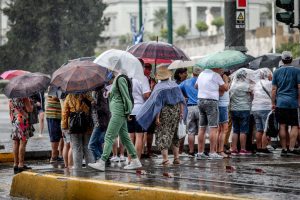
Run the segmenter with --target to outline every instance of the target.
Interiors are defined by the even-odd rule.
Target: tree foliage
[[[100,34],[108,23],[108,19],[103,18],[103,12],[107,5],[100,0],[84,0],[86,1],[74,0],[70,1],[64,0],[50,0],[52,1],[42,0],[38,1],[34,0],[11,0],[9,6],[2,11],[7,15],[10,23],[10,30],[7,34],[8,42],[4,45],[0,47],[0,65],[4,70],[16,68],[19,69],[25,69],[33,71],[39,71],[47,73],[51,73],[69,59],[88,56],[93,56],[98,41],[102,41]]]
[[[151,20],[154,22],[154,26],[156,27],[160,27],[160,29],[164,29],[164,27],[167,21],[167,12],[165,8],[160,8],[159,10],[155,10],[154,14],[154,18]]]
[[[286,43],[279,46],[276,50],[277,53],[282,53],[284,51],[291,51],[293,56],[293,58],[297,58],[300,57],[300,47],[299,43],[295,43],[289,42],[290,43]]]
[[[221,27],[224,26],[224,18],[220,17],[216,17],[216,19],[215,17],[211,24],[214,26],[216,26],[217,30],[217,32],[219,32]]]
[[[206,22],[202,21],[198,21],[196,25],[196,27],[200,33],[201,36],[201,33],[207,31],[208,29],[208,24],[207,26]]]
[[[176,30],[176,33],[178,37],[180,37],[185,38],[189,31],[185,25],[183,25],[179,26]]]
[[[168,37],[168,29],[162,29],[161,28],[160,33],[161,38],[165,39],[165,41]]]

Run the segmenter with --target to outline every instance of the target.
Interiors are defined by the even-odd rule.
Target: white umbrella
[[[101,66],[116,72],[127,75],[130,78],[134,78],[139,80],[142,81],[144,76],[143,67],[138,59],[130,53],[125,51],[113,49],[106,51],[97,57],[93,62]]]
[[[188,61],[176,60],[174,61],[170,64],[168,68],[169,70],[181,68],[193,67],[195,64],[195,62],[193,61]]]

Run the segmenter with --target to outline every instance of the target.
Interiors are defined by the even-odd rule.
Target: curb
[[[30,151],[25,153],[25,160],[41,160],[50,158],[51,155],[51,151]],[[0,153],[0,163],[11,162],[15,161],[14,160],[14,156],[13,153],[9,152],[10,153]]]
[[[183,199],[188,200],[236,200],[247,199],[242,197],[202,192],[191,192],[181,191],[156,187],[149,187],[131,184],[88,179],[72,177],[68,177],[56,175],[42,174],[30,172],[22,172],[13,178],[10,195],[14,197],[23,197],[34,200],[46,199],[57,200],[65,199],[66,200],[79,200],[83,199],[88,200],[110,199],[135,200],[179,200]]]

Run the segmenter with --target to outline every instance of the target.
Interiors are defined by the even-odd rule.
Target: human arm
[[[128,85],[127,80],[123,77],[118,77],[117,80],[116,84],[118,84],[118,86],[120,93],[122,99],[124,104],[124,114],[129,116],[132,110],[133,106],[129,93]]]
[[[156,115],[156,119],[155,122],[157,126],[160,126],[161,122],[160,124],[160,112]]]
[[[272,109],[274,110],[276,106],[276,99],[277,87],[278,86],[274,85],[272,87],[272,92],[271,96],[272,102]],[[298,90],[299,92],[299,88],[298,86]]]
[[[180,103],[180,120],[182,120],[184,116],[184,104],[182,103]]]
[[[69,127],[68,123],[69,119],[70,111],[70,98],[69,98],[70,96],[68,95],[65,100],[63,104],[62,111],[61,127],[62,130],[67,130]]]
[[[220,93],[221,93],[225,94],[223,93],[229,90],[229,77],[226,75],[224,73],[222,77],[224,84],[220,85],[220,88],[219,86]]]

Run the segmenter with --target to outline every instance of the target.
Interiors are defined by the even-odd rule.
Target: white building
[[[173,0],[173,8],[174,30],[181,25],[185,25],[190,31],[188,36],[194,36],[199,35],[195,25],[199,20],[204,21],[209,25],[209,22],[212,18],[220,16],[224,17],[224,0]],[[137,28],[139,26],[138,22],[139,10],[138,0],[103,0],[108,6],[104,12],[104,16],[110,18],[110,23],[102,35],[111,37],[112,38],[131,33],[131,18],[135,19],[135,24]],[[248,7],[246,11],[246,29],[249,30],[255,29],[266,23],[261,17],[262,13],[267,11],[265,4],[271,0],[248,0]],[[153,20],[155,11],[164,8],[167,10],[167,0],[143,0],[143,16],[145,24],[145,31],[151,33],[159,32],[159,27],[154,27]],[[215,31],[211,25],[208,35],[215,34]]]

